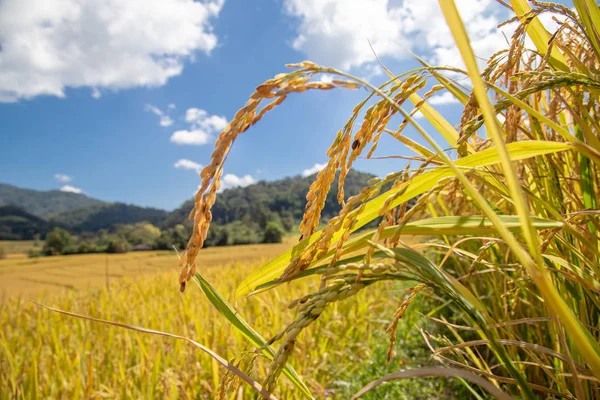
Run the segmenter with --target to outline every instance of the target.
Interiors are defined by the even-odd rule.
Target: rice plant
[[[509,21],[518,25],[507,48],[493,55],[481,73],[453,0],[440,0],[440,5],[467,69],[434,66],[419,59],[423,67],[397,75],[387,69],[389,81],[378,87],[346,73],[309,62],[287,65],[292,69],[259,85],[217,140],[211,161],[201,172],[202,183],[195,197],[194,232],[180,260],[182,292],[193,279],[222,314],[246,335],[253,331],[206,282],[197,270],[195,260],[207,234],[225,160],[237,137],[292,95],[311,90],[366,88],[371,94],[357,106],[326,152],[330,159],[309,190],[298,244],[248,276],[237,288],[236,297],[255,296],[284,284],[299,285],[301,279],[316,279],[320,286],[289,304],[296,312],[294,321],[271,339],[249,338],[258,351],[246,361],[250,366],[258,353],[273,359],[265,376],[255,376],[270,397],[277,395],[281,374],[288,374],[302,391],[302,381],[288,369],[298,342],[307,329],[341,302],[392,281],[414,282],[413,287],[396,299],[398,307],[390,327],[388,360],[393,357],[397,321],[411,311],[411,302],[425,294],[436,299],[427,316],[439,325],[439,332],[422,331],[422,337],[441,368],[406,370],[383,378],[356,394],[361,396],[377,384],[396,379],[431,375],[453,377],[468,386],[475,398],[488,394],[497,397],[594,399],[600,397],[600,245],[597,201],[600,154],[599,96],[600,10],[592,0],[575,0],[575,11],[559,4],[512,0],[508,5],[516,15]],[[372,157],[382,135],[390,135],[413,151],[416,163],[371,183],[358,194],[347,199],[342,188],[345,177],[358,156]],[[456,128],[428,103],[429,96],[447,90],[463,105],[461,124]],[[318,231],[323,203],[334,179],[339,179],[338,199],[343,208]],[[552,13],[560,28],[551,36],[538,17],[543,13]],[[412,125],[428,144],[427,148],[402,134]],[[413,117],[419,110],[436,132],[435,136]],[[408,234],[421,236],[419,244],[407,245],[401,238]],[[314,79],[322,73],[336,77],[330,83]],[[357,230],[379,218],[377,229]],[[470,79],[468,85],[456,83],[460,76]],[[392,125],[398,115],[403,120],[398,126]]]

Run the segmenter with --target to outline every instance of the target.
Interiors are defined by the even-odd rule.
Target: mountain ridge
[[[193,223],[187,219],[193,204],[193,200],[184,201],[181,206],[171,211],[116,202],[109,203],[83,195],[56,191],[37,191],[0,183],[0,239],[14,239],[21,233],[24,239],[30,239],[34,236],[42,236],[54,227],[61,227],[75,234],[92,233],[102,230],[109,230],[117,226],[144,222],[148,222],[163,230],[172,230],[181,225],[190,231]],[[217,243],[225,242],[239,244],[249,239],[256,241],[269,224],[275,223],[286,231],[292,231],[302,218],[306,201],[305,197],[315,176],[303,177],[299,175],[272,181],[260,181],[252,185],[224,190],[218,195],[212,210],[213,218],[213,227],[209,232],[210,239]],[[358,193],[374,175],[350,169],[345,182],[345,192],[347,197]],[[335,216],[340,208],[336,198],[338,184],[336,179],[328,194],[321,218],[325,220]],[[34,234],[35,226],[39,226],[39,233]]]

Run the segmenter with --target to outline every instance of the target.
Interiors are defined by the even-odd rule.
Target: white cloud
[[[83,190],[79,188],[69,185],[65,185],[60,188],[60,191],[65,192],[80,194],[84,193],[83,192]]]
[[[62,183],[66,183],[72,180],[72,177],[71,177],[67,175],[58,173],[59,174],[55,174],[54,177],[58,182]]]
[[[245,175],[241,177],[233,174],[225,174],[221,179],[221,184],[220,191],[227,189],[238,187],[245,187],[252,184],[256,182],[255,178],[250,175]]]
[[[434,105],[458,104],[459,102],[456,97],[449,92],[444,92],[444,93],[431,96],[428,100],[429,104]]]
[[[164,127],[165,127],[169,126],[173,124],[173,120],[168,116],[162,116],[160,119],[160,125]]]
[[[321,171],[327,164],[323,163],[324,164],[316,163],[310,168],[306,169],[302,171],[302,176],[306,177],[312,175]]]
[[[168,105],[168,109],[171,110],[172,110],[176,108],[175,104],[172,104],[172,103]]]
[[[170,116],[167,115],[161,110],[157,107],[149,104],[147,104],[145,108],[147,112],[148,111],[151,112],[158,116],[159,116],[160,120],[159,119],[159,124],[164,127],[167,127],[173,124],[173,121]]]
[[[359,68],[366,77],[382,72],[376,69],[376,61],[368,42],[370,41],[378,56],[401,59],[407,56],[407,49],[413,50],[435,65],[450,65],[463,68],[462,61],[437,0],[285,0],[284,10],[287,14],[297,18],[299,23],[291,46],[306,54],[310,60],[330,66],[340,67],[344,69]],[[507,47],[507,38],[511,37],[516,25],[510,24],[498,30],[497,25],[510,15],[496,0],[456,0],[458,10],[466,26],[475,54],[481,58],[480,65],[484,66],[485,60],[499,49]],[[552,23],[542,15],[542,20],[549,31],[556,31],[556,23]]]
[[[325,83],[331,83],[333,80],[333,76],[329,74],[321,74],[320,77],[319,81]]]
[[[95,99],[99,99],[101,97],[101,93],[98,89],[94,87],[92,90],[91,96]]]
[[[340,0],[286,0],[284,8],[287,14],[300,18],[297,35],[292,42],[293,48],[307,54],[310,60],[327,65],[340,67],[346,69],[360,66],[364,63],[374,61],[374,57],[368,43],[369,39],[380,56],[393,55],[401,55],[405,53],[404,48],[401,16],[397,9],[389,8],[387,0],[356,1]]]
[[[256,183],[256,179],[250,175],[238,176],[234,174],[226,174],[221,177],[220,186],[218,191],[219,193],[226,189],[230,189],[238,187],[245,187],[250,185]],[[197,187],[200,188],[200,185]]]
[[[64,96],[66,87],[83,87],[119,89],[143,86],[164,85],[168,79],[181,73],[186,60],[193,58],[196,51],[208,54],[216,47],[218,40],[212,29],[211,23],[219,15],[224,0],[217,0],[203,3],[190,0],[114,0],[92,1],[70,0],[53,1],[41,0],[5,0],[0,3],[0,36],[2,45],[0,53],[0,101],[15,101],[41,95]]]
[[[226,127],[228,123],[227,119],[225,117],[213,115],[209,115],[205,110],[196,108],[190,108],[186,111],[185,120],[188,122],[195,128],[200,128],[209,132],[214,133],[222,131]]]
[[[179,130],[173,133],[170,140],[176,144],[185,145],[202,145],[208,143],[213,136],[214,135],[222,131],[227,126],[228,122],[226,118],[222,116],[213,115],[209,115],[207,111],[197,108],[189,108],[186,112],[185,119],[190,125],[189,130]]]
[[[424,116],[421,111],[417,111],[413,114],[413,118],[417,119],[421,119],[425,117]]]
[[[200,173],[203,167],[202,165],[190,160],[186,159],[179,159],[174,165],[175,168],[179,168],[188,170],[192,170],[198,173]]]
[[[179,130],[174,132],[170,138],[171,142],[175,143],[179,145],[203,145],[209,142],[210,137],[209,134],[201,130]]]

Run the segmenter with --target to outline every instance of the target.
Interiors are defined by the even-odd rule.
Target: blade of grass
[[[508,400],[513,399],[509,395],[500,390],[480,376],[466,370],[455,368],[432,367],[419,368],[401,371],[387,375],[370,383],[365,386],[354,395],[350,400],[355,400],[361,397],[383,383],[395,380],[402,379],[420,377],[459,377],[480,386],[496,398],[502,400]]]
[[[197,272],[194,277],[195,282],[213,305],[216,309],[256,347],[261,349],[262,353],[271,361],[275,353],[271,347],[266,345],[267,341],[247,323],[229,303],[216,291],[212,285]],[[284,368],[283,372],[290,380],[303,394],[312,399],[314,397],[307,386],[306,386],[297,373],[288,363]]]

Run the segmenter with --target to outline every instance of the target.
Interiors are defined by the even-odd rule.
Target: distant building
[[[132,251],[148,251],[152,250],[152,247],[150,245],[146,244],[139,244],[132,247]]]

